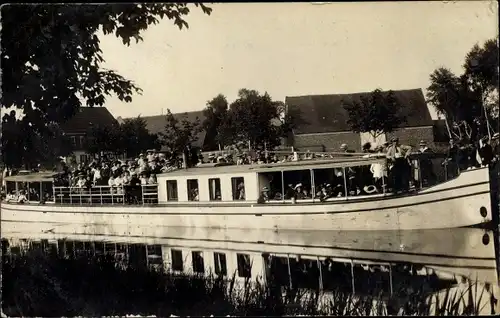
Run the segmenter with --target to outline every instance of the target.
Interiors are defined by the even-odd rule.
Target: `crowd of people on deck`
[[[433,160],[436,154],[428,146],[424,140],[420,141],[418,151],[413,151],[412,147],[400,144],[398,138],[392,138],[389,142],[372,149],[370,143],[363,144],[364,157],[387,157],[387,164],[373,163],[369,166],[350,167],[344,170],[340,168],[333,169],[334,174],[329,176],[327,181],[311,186],[311,176],[304,177],[302,182],[286,185],[284,193],[280,187],[267,187],[262,188],[259,202],[274,200],[291,200],[318,199],[322,201],[335,197],[367,195],[385,192],[392,192],[397,193],[406,192],[413,188],[432,186],[438,181],[438,177],[434,170],[435,166]],[[446,157],[440,162],[444,167],[447,180],[456,176],[459,172],[477,167],[495,164],[500,160],[500,150],[499,133],[494,133],[491,138],[485,137],[480,140],[477,146],[456,144],[452,139]],[[295,153],[287,160],[305,160],[314,158],[315,154],[306,153],[302,159]],[[352,153],[344,143],[339,152]],[[338,153],[329,157],[339,157]],[[326,157],[325,153],[318,156]]]
[[[212,164],[221,163],[241,165],[278,163],[308,160],[329,159],[350,156],[361,157],[349,148],[347,144],[342,144],[338,152],[332,153],[310,152],[300,152],[296,149],[289,153],[266,151],[231,151],[215,153],[209,153],[206,159],[201,153],[189,150],[185,153],[184,162],[153,150],[142,153],[136,158],[127,160],[114,160],[101,155],[90,161],[77,164],[67,164],[63,159],[58,166],[54,185],[84,189],[101,186],[111,187],[115,193],[120,194],[123,189],[139,188],[143,185],[155,185],[157,174],[188,167],[198,166],[208,163]],[[347,195],[366,195],[385,191],[402,192],[408,191],[412,185],[417,186],[416,182],[429,186],[434,184],[437,180],[432,160],[434,152],[428,147],[426,142],[422,140],[417,151],[413,151],[412,147],[400,144],[397,137],[372,149],[370,143],[363,144],[362,151],[365,157],[387,157],[387,165],[376,163],[366,166],[345,168],[345,185],[344,181],[344,169],[336,168],[330,179],[314,186],[314,191],[310,185],[310,180],[288,184],[283,194],[281,189],[271,189],[264,187],[261,191],[260,201],[288,199],[292,200],[314,198],[325,200],[332,197],[339,197]],[[481,139],[478,145],[464,144],[450,140],[450,146],[444,162],[449,178],[468,168],[494,164],[499,160],[499,134],[495,133],[491,138],[486,137]],[[28,189],[6,195],[3,188],[3,197],[21,202],[26,200]],[[419,160],[418,178],[415,174],[415,155]],[[2,177],[14,174],[6,169]],[[30,193],[30,197],[36,197],[36,193]]]

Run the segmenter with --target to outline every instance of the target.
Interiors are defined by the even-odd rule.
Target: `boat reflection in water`
[[[34,225],[35,224],[2,222],[2,236],[9,241],[4,243],[5,252],[14,255],[30,248],[47,250],[68,258],[84,255],[113,255],[118,264],[148,267],[171,272],[198,275],[214,274],[220,276],[235,277],[238,282],[258,280],[265,283],[285,288],[313,290],[341,290],[358,295],[369,295],[376,293],[389,296],[410,289],[424,289],[431,293],[459,286],[470,280],[495,287],[498,281],[492,232],[480,229],[468,228],[445,230],[359,232],[315,231],[288,231],[150,227],[118,226],[114,227],[52,224]],[[486,306],[484,310],[489,314],[492,310]]]

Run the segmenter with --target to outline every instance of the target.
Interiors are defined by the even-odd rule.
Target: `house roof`
[[[150,133],[157,134],[164,131],[166,123],[166,115],[158,115],[154,116],[146,116],[141,118],[145,120],[148,129]],[[199,119],[201,124],[205,118],[203,111],[191,111],[193,112],[177,113],[173,114],[174,118],[176,118],[179,122],[185,119],[191,122],[195,122],[197,118]],[[206,134],[205,130],[203,130],[197,134],[197,140],[193,144],[193,146],[198,147],[202,147],[205,141]]]
[[[360,101],[362,96],[368,97],[371,92],[362,92],[364,93],[344,94],[318,95],[296,96],[287,96],[285,100],[289,114],[297,118],[296,127],[293,132],[296,134],[337,132],[350,131],[348,124],[348,114],[342,106],[342,101]],[[432,126],[433,122],[428,109],[423,93],[421,89],[410,89],[408,90],[400,90],[394,91],[395,96],[403,104],[403,111],[407,118],[407,122],[404,127]]]
[[[104,127],[113,125],[117,123],[116,120],[106,107],[81,107],[77,113],[72,117],[66,121],[61,124],[61,129],[67,134],[77,134],[86,133],[90,125],[96,125]]]

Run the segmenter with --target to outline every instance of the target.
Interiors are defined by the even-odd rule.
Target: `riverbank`
[[[324,292],[319,291],[287,290],[284,294],[281,288],[272,287],[272,283],[267,285],[246,283],[241,286],[231,279],[222,280],[211,276],[198,277],[168,274],[141,266],[119,266],[114,258],[103,256],[68,259],[34,250],[22,255],[2,255],[2,310],[8,316],[43,316],[47,317],[74,316],[123,316],[129,314],[168,316],[172,315],[181,316],[206,315],[224,316],[273,315],[379,315],[388,314],[411,315],[472,315],[485,313],[485,305],[491,301],[488,292],[478,285],[470,284],[460,291],[456,288],[443,291],[432,297],[417,288],[409,292],[383,299],[375,294],[361,297],[338,291]]]

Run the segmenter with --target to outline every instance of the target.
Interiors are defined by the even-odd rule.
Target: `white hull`
[[[47,223],[87,224],[110,226],[114,225],[217,228],[293,230],[336,230],[340,231],[436,229],[455,228],[475,225],[491,221],[491,207],[488,168],[483,168],[464,172],[457,178],[412,195],[397,197],[382,197],[358,200],[354,199],[322,203],[272,204],[262,204],[235,202],[196,202],[196,204],[161,204],[154,206],[100,205],[88,206],[82,205],[26,204],[22,205],[2,203],[1,219],[8,221]],[[484,218],[479,212],[482,207],[486,208],[487,214]]]

